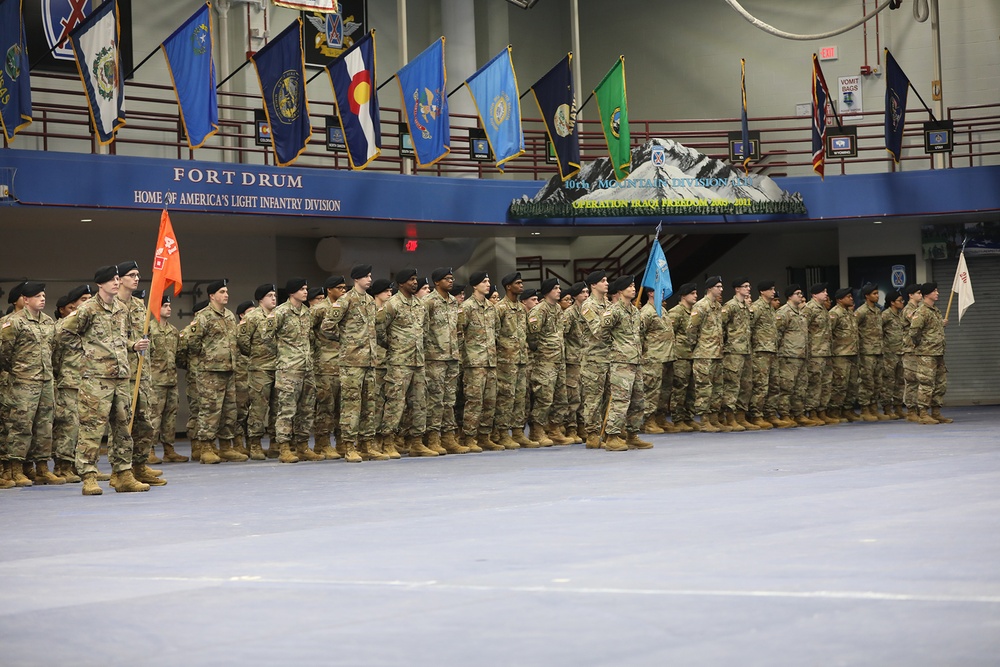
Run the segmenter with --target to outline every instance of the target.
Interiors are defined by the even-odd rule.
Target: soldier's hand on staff
[[[150,344],[148,337],[144,337],[139,340],[133,345],[133,350],[141,354],[142,354],[148,349]]]

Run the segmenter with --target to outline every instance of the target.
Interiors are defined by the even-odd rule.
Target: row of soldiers
[[[287,301],[278,306],[276,285],[264,284],[232,314],[226,280],[213,281],[191,324],[179,332],[169,321],[173,310],[168,296],[145,336],[145,304],[136,295],[140,276],[135,261],[100,268],[95,275],[96,300],[87,285],[59,300],[56,325],[44,312],[44,285],[27,281],[11,291],[16,312],[3,319],[0,358],[5,369],[3,474],[0,487],[84,480],[84,495],[100,494],[96,461],[102,436],[107,432],[113,487],[124,492],[165,485],[152,445],[163,443],[165,461],[188,460],[174,450],[178,368],[186,368],[193,459],[208,463],[276,458],[282,462],[344,458],[351,462],[569,444],[586,440],[587,447],[618,451],[653,447],[638,433],[739,431],[901,418],[928,424],[950,421],[939,412],[946,385],[943,320],[935,306],[938,294],[934,283],[908,287],[906,296],[890,293],[882,310],[874,284],[860,289],[864,303],[855,309],[851,289],[837,290],[832,306],[825,285],[813,285],[808,301],[798,285],[787,286],[782,307],[769,280],[758,285],[759,299],[751,301],[749,280],[735,279],[732,298],[723,305],[721,277],[709,278],[701,300],[693,282],[679,287],[679,302],[668,311],[649,301],[638,309],[634,277],[625,275],[610,283],[602,270],[563,290],[554,278],[528,290],[518,272],[502,277],[503,300],[485,272],[471,274],[468,299],[449,268],[437,268],[425,282],[411,269],[395,275],[396,294],[364,264],[351,269],[351,287],[340,275],[311,290],[303,277],[286,282]]]

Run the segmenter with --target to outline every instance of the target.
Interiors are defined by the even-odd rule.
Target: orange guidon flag
[[[161,216],[159,231],[153,265],[148,307],[150,311],[159,322],[163,293],[169,285],[174,285],[174,296],[180,295],[182,287],[182,275],[179,248],[172,227],[167,210],[163,209]]]

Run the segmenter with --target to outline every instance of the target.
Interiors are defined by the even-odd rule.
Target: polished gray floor
[[[146,493],[81,497],[79,485],[0,491],[0,665],[712,665],[997,665],[1000,656],[1000,407],[948,410],[957,422],[934,427],[895,422],[740,434],[654,436],[655,450],[608,453],[578,446],[376,463],[163,465],[169,485]]]

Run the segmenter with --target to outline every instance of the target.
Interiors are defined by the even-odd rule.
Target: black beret
[[[487,296],[487,298],[491,297],[494,294],[499,294],[498,290],[496,285],[491,283],[490,291]]]
[[[586,286],[584,282],[576,282],[565,290],[564,295],[569,295],[575,298],[581,293]]]
[[[634,276],[630,275],[623,275],[614,280],[609,287],[609,293],[618,293],[626,289],[634,283]]]
[[[344,285],[346,288],[346,282],[344,277],[339,275],[335,275],[327,278],[324,283],[322,288],[315,288],[320,290],[324,289],[328,290]]]
[[[547,295],[559,285],[558,279],[554,278],[549,278],[549,279],[542,281],[539,292],[539,297],[541,298]]]
[[[132,296],[139,299],[143,300],[146,298],[147,294],[145,289],[141,289],[143,290],[138,290],[134,292],[133,292]]]
[[[123,276],[129,273],[130,271],[139,269],[137,262],[133,260],[123,262],[119,263],[116,268],[119,276]]]
[[[484,271],[479,271],[481,272],[476,272],[470,275],[469,284],[474,287],[477,286],[489,278],[488,272]]]
[[[592,272],[587,275],[584,281],[588,287],[598,283],[602,280],[607,276],[607,272],[603,270],[598,270]]]
[[[297,292],[308,285],[308,280],[304,277],[295,277],[287,280],[285,290],[290,294]]]
[[[161,298],[161,307],[166,304],[170,304],[172,300],[170,293],[164,293]]]
[[[197,313],[206,308],[209,304],[208,300],[204,300],[195,304],[193,308],[194,313]]]
[[[885,296],[885,304],[887,305],[897,300],[904,297],[897,291],[889,291]]]
[[[905,287],[905,292],[907,296],[911,295],[916,292],[921,291],[921,284],[911,284]]]
[[[871,283],[867,283],[863,285],[860,291],[862,295],[866,296],[871,293],[878,290],[878,285]]]
[[[307,300],[311,301],[316,298],[325,295],[325,290],[321,287],[315,287],[309,289],[307,295]]]
[[[273,292],[278,292],[276,287],[272,282],[267,284],[263,284],[257,287],[254,293],[255,300],[259,301],[265,297],[268,293]]]
[[[248,309],[253,308],[256,304],[252,301],[248,300],[240,303],[237,307],[235,312],[238,317],[244,314]]]
[[[722,283],[722,277],[718,275],[712,276],[707,279],[705,283],[705,288],[708,289],[713,288],[713,287]]]
[[[363,264],[352,267],[350,274],[351,279],[355,280],[363,278],[372,273],[372,265],[368,264]]]
[[[758,283],[757,288],[758,292],[769,290],[775,288],[775,281],[771,280],[766,280]]]
[[[526,288],[519,297],[520,301],[526,301],[534,297],[538,297],[537,290],[530,288]]]
[[[367,291],[369,295],[373,296],[383,292],[390,288],[390,280],[380,278],[374,280]]]
[[[520,272],[513,272],[506,275],[501,278],[501,286],[506,287],[518,280],[522,279]]]
[[[933,282],[928,282],[921,285],[920,288],[921,293],[925,296],[938,289],[938,283],[931,281]]]
[[[119,275],[115,265],[110,265],[108,266],[103,266],[97,269],[94,276],[94,282],[99,285],[110,281]]]
[[[399,285],[405,283],[417,275],[417,269],[403,269],[395,274],[395,282]]]
[[[789,284],[784,291],[784,295],[786,299],[793,295],[795,293],[802,290],[801,289],[800,285],[796,284]]]
[[[842,299],[849,295],[851,295],[853,290],[849,287],[841,288],[836,291],[834,296],[836,300]]]
[[[14,304],[22,295],[23,283],[19,283],[11,288],[8,298],[8,304]]]
[[[821,293],[827,289],[827,283],[816,283],[810,287],[810,293],[814,295]]]
[[[418,290],[426,286],[431,287],[428,277],[423,277],[417,276],[417,284]]]
[[[214,294],[220,290],[228,285],[228,279],[221,279],[208,283],[206,289],[206,293],[209,297]]]
[[[459,283],[455,283],[449,292],[451,295],[456,297],[464,293],[466,285]]]
[[[74,288],[67,294],[68,304],[76,301],[86,294],[91,294],[93,293],[89,284],[85,284]]]
[[[21,296],[28,297],[34,297],[44,291],[45,287],[44,283],[33,281],[27,281],[21,284]]]
[[[57,300],[56,305],[56,314],[57,318],[61,316],[59,311],[63,308],[67,306],[71,302],[68,295],[64,295]]]
[[[731,285],[734,289],[740,287],[744,284],[747,284],[751,281],[746,277],[738,277],[733,280]]]
[[[452,268],[448,267],[441,267],[434,269],[431,275],[431,280],[435,283],[439,282],[445,278],[449,275],[453,276],[453,272]]]
[[[697,291],[696,283],[689,282],[681,285],[678,290],[677,295],[686,295]]]

